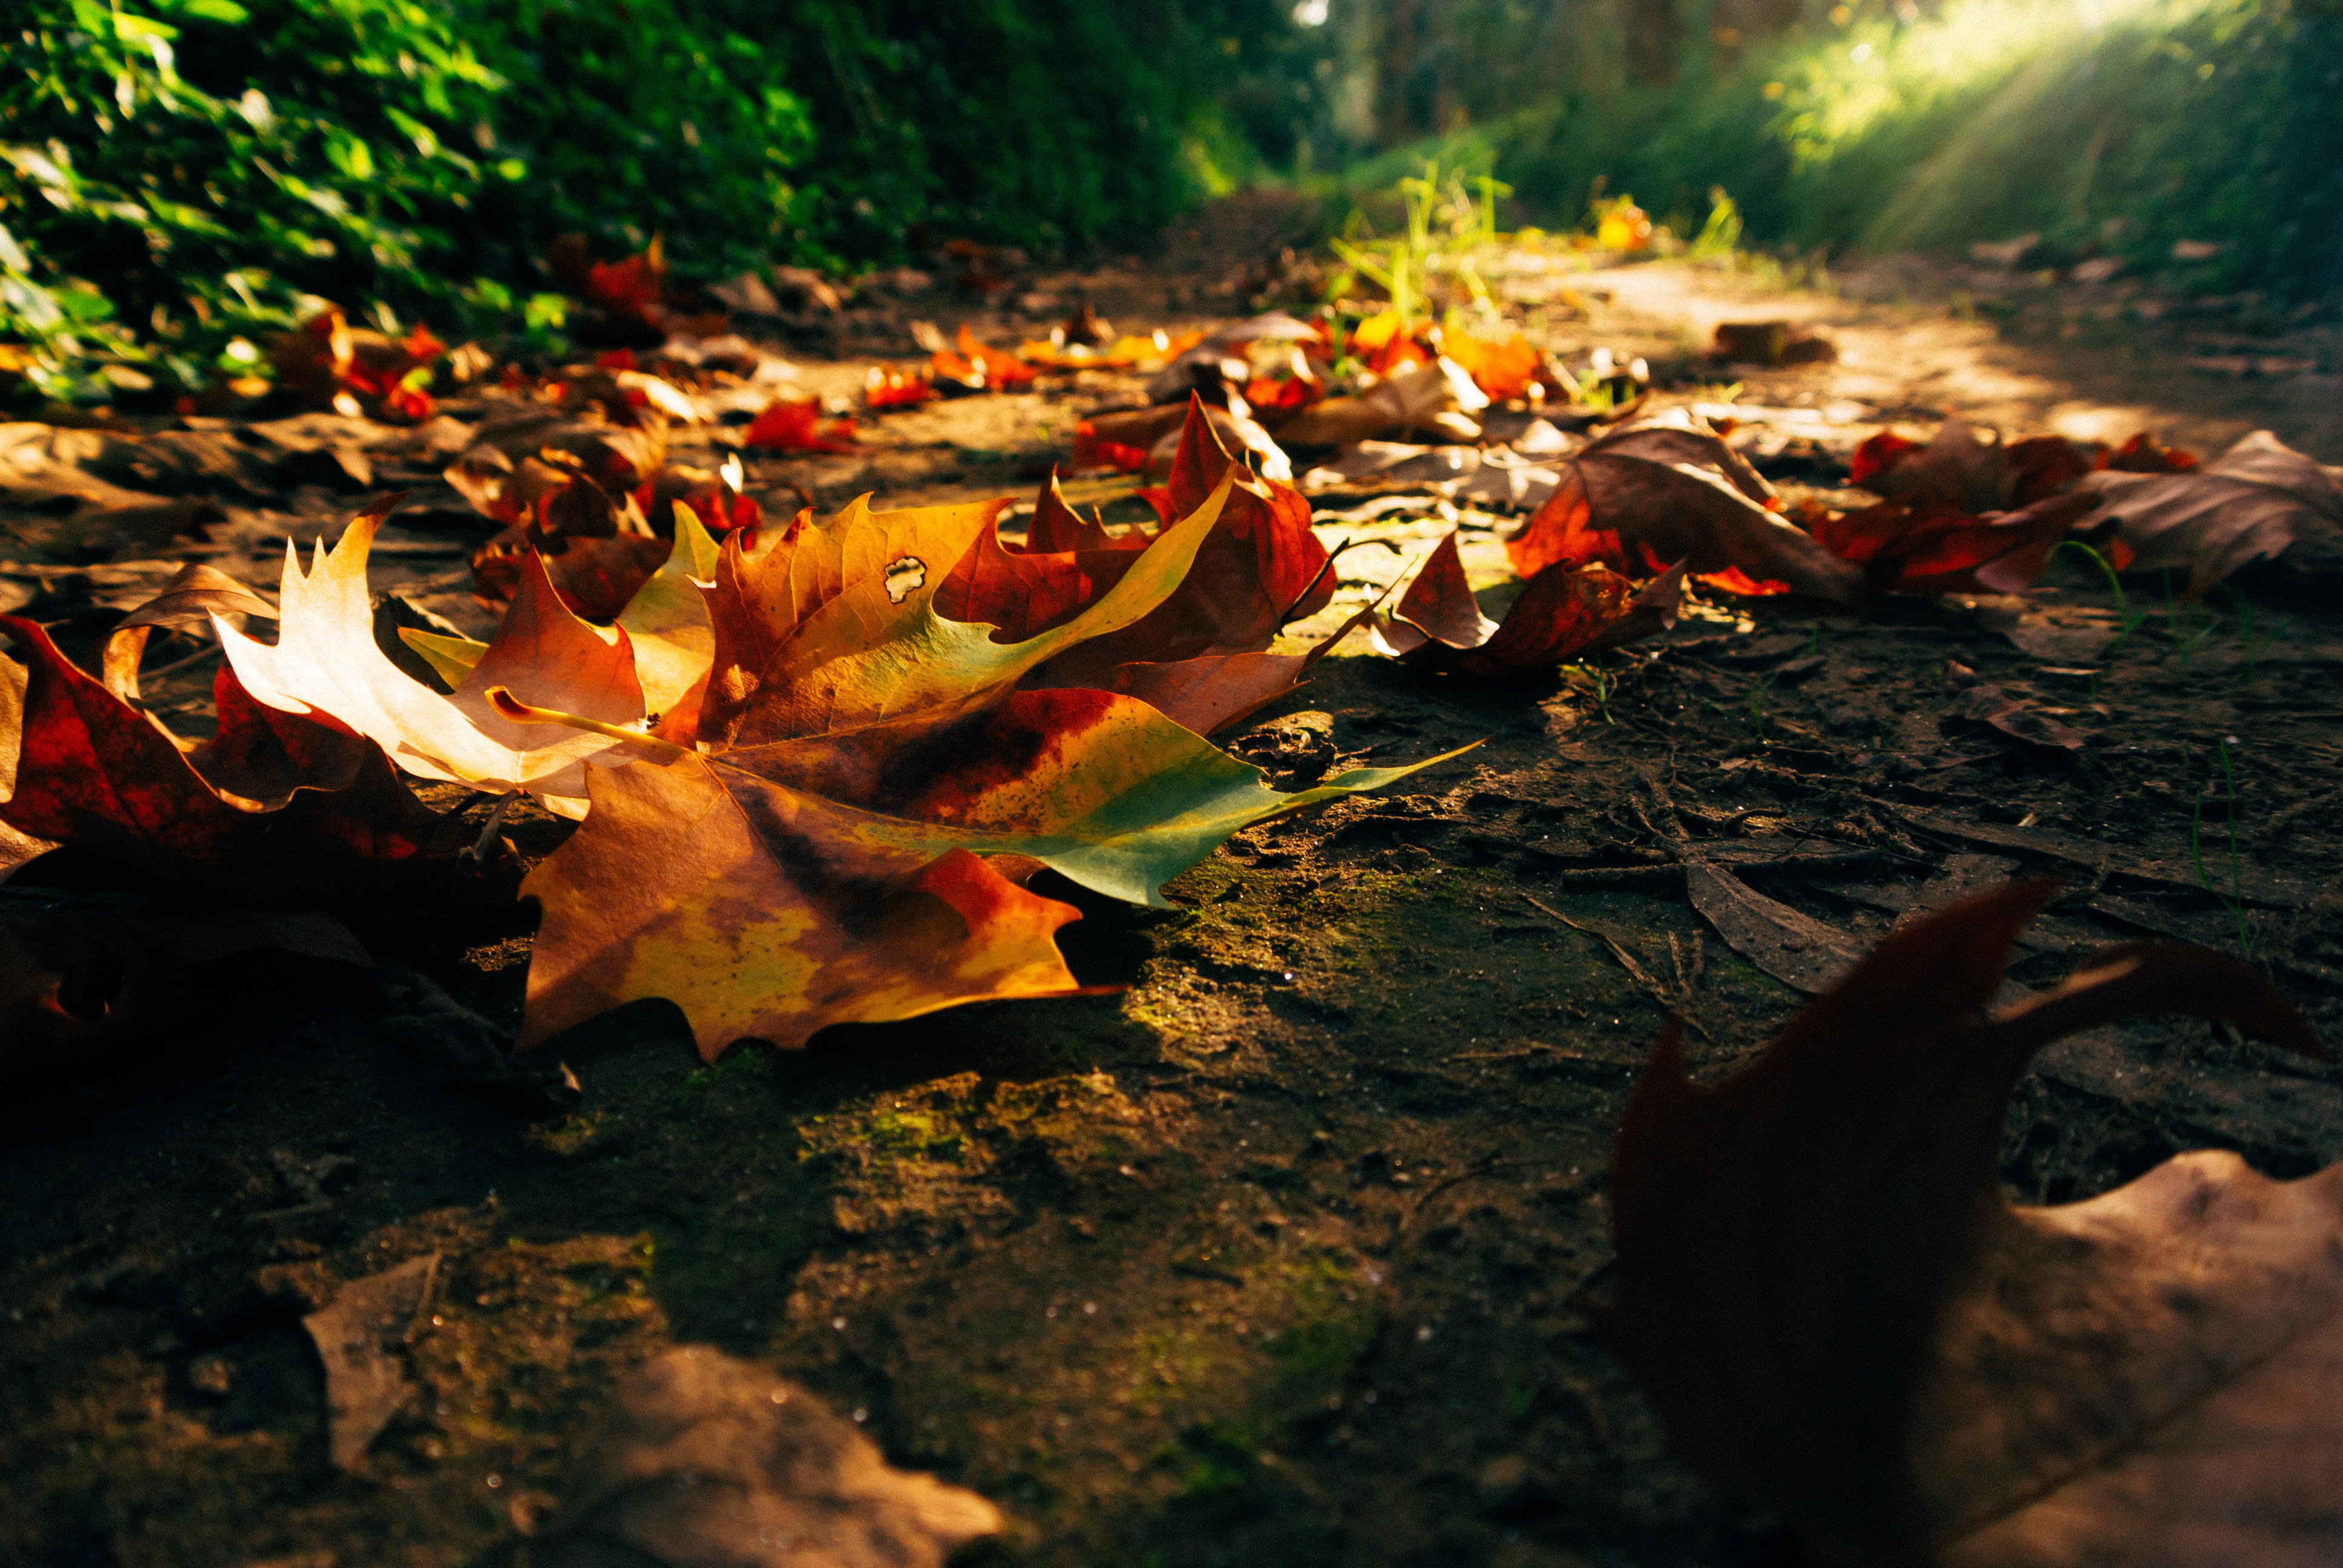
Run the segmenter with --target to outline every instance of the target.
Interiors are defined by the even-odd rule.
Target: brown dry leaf
[[[1722,322],[1715,327],[1711,357],[1726,361],[1771,367],[1835,363],[1838,350],[1828,336],[1810,327],[1785,320],[1756,322]]]
[[[303,1319],[324,1368],[330,1457],[337,1468],[347,1471],[360,1465],[369,1446],[415,1393],[397,1352],[411,1341],[437,1285],[440,1255],[436,1252],[344,1285],[328,1306]]]
[[[46,424],[0,424],[0,521],[13,536],[58,560],[87,560],[94,552],[116,560],[150,556],[179,537],[201,537],[203,527],[224,518],[220,508],[206,500],[168,498],[124,487],[86,470],[82,463],[108,444],[102,433],[58,429]]]
[[[2018,933],[2054,890],[2039,882],[2015,886],[1900,927],[1838,987],[1801,1012],[1753,1065],[1715,1087],[1689,1080],[1673,1025],[1655,1049],[1623,1121],[1613,1174],[1617,1291],[1601,1325],[1689,1458],[1718,1485],[1789,1521],[1823,1562],[1939,1563],[1948,1568],[2306,1568],[2335,1562],[2343,1481],[2343,1165],[2290,1183],[2263,1179],[2228,1152],[2184,1153],[2113,1193],[2059,1208],[2012,1207],[1997,1179],[2006,1097],[2035,1053],[2056,1040],[2099,1024],[2159,1013],[2217,1019],[2301,1050],[2318,1050],[2304,1019],[2252,969],[2204,950],[2154,943],[2117,949],[2059,989],[1986,1017]]]
[[[975,1493],[892,1467],[861,1430],[829,1410],[816,1395],[756,1364],[703,1346],[667,1351],[628,1379],[572,1473],[559,1512],[531,1549],[531,1561],[556,1568],[936,1568],[960,1547],[1002,1529],[1001,1512]]]
[[[1357,396],[1332,397],[1281,420],[1272,432],[1282,445],[1347,445],[1363,440],[1396,437],[1413,430],[1435,431],[1452,439],[1478,440],[1481,427],[1473,416],[1489,406],[1489,398],[1463,367],[1445,357],[1402,371]]]
[[[1956,662],[1948,666],[1948,676],[1959,695],[1952,710],[1956,717],[1987,725],[2016,739],[2046,748],[2079,751],[2087,745],[2086,738],[2050,715],[2043,714],[2003,690],[1999,686],[1979,681],[1973,670]]]
[[[1982,438],[1975,428],[1956,417],[1947,419],[1925,446],[1885,428],[1860,443],[1851,457],[1851,483],[1887,498],[1917,506],[1934,503],[1976,515],[2026,507],[2062,492],[2093,467],[2089,453],[2060,437],[2044,436],[2006,443],[1991,431],[1992,439]]]
[[[1529,578],[1551,566],[1599,563],[1629,574],[1654,574],[1679,561],[1695,577],[1724,578],[1719,585],[1740,592],[1788,593],[1827,602],[1860,605],[1867,593],[1863,569],[1833,555],[1810,536],[1767,508],[1774,492],[1745,461],[1704,424],[1687,417],[1643,422],[1606,434],[1562,466],[1560,484],[1540,510],[1505,542],[1515,574]]]
[[[2197,588],[2220,581],[2252,560],[2283,555],[2301,538],[2316,537],[2330,546],[2343,534],[2343,469],[2328,467],[2288,448],[2266,429],[2245,436],[2220,457],[2197,469],[2155,474],[2103,470],[2087,476],[2077,487],[2100,502],[2087,522],[2115,519],[2117,540],[2132,552],[2131,570],[2182,569]]]

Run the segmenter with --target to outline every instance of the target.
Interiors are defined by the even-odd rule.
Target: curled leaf
[[[1859,603],[1865,591],[1862,572],[1767,508],[1771,487],[1705,427],[1647,421],[1601,437],[1564,465],[1558,487],[1530,520],[1505,541],[1515,574],[1529,578],[1552,566],[1599,564],[1630,574],[1656,573],[1674,562],[1704,579],[1729,573],[1715,586],[1791,593],[1828,602]]]
[[[1641,588],[1603,565],[1548,567],[1531,578],[1507,608],[1502,623],[1486,618],[1471,591],[1453,531],[1432,551],[1389,619],[1378,619],[1374,635],[1379,650],[1413,660],[1446,665],[1485,678],[1539,671],[1656,633],[1674,624],[1684,574],[1680,567],[1663,573]]]
[[[2185,1153],[2113,1193],[2061,1208],[2012,1207],[1997,1178],[2006,1096],[2036,1052],[2077,1030],[2154,1013],[2218,1019],[2299,1050],[2318,1050],[2301,1015],[2247,966],[2198,949],[2153,943],[2115,950],[2060,988],[1986,1017],[2018,933],[2054,890],[2023,883],[1906,924],[1788,1025],[1754,1064],[1712,1088],[1687,1078],[1674,1026],[1656,1046],[1623,1123],[1613,1176],[1618,1292],[1602,1323],[1685,1453],[1717,1483],[1789,1520],[1822,1561],[2016,1568],[2080,1563],[2157,1568],[2314,1563],[2332,1554],[2343,1412],[2343,1166],[2291,1183],[2263,1180],[2230,1154]]]

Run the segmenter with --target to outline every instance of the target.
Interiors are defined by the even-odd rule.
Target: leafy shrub
[[[1514,114],[1383,156],[1351,180],[1369,190],[1432,156],[1446,166],[1493,168],[1519,191],[1524,216],[1575,222],[1599,177],[1688,233],[1721,184],[1739,201],[1751,239],[1764,244],[1878,250],[1953,245],[2035,231],[2068,250],[2101,247],[2148,266],[2167,266],[2177,239],[2219,243],[2223,254],[2186,276],[2203,288],[2260,287],[2299,297],[2334,294],[2343,277],[2343,12],[2305,0],[2114,0],[2048,5],[2031,0],[1948,0],[1905,23],[1886,5],[1863,5],[1847,26],[1815,22],[1728,60],[1698,37],[1672,85],[1636,85],[1614,72],[1596,87],[1561,87]]]
[[[388,321],[425,312],[443,327],[477,327],[544,285],[540,260],[554,236],[578,231],[606,257],[639,249],[656,233],[682,274],[711,278],[773,260],[833,266],[897,257],[955,234],[1057,251],[1152,229],[1196,191],[1187,147],[1231,64],[1292,29],[1277,0],[1183,0],[1131,10],[1063,0],[801,0],[778,6],[744,0],[136,0],[137,14],[96,0],[20,0],[0,41],[0,357],[45,394],[99,394],[152,373],[183,386],[206,379],[242,335],[290,323],[318,296]]]

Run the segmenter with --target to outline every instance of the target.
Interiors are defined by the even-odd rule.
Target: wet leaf
[[[2318,1047],[2300,1014],[2247,966],[2198,949],[2151,943],[2116,950],[2060,988],[1988,1017],[2016,935],[2054,890],[2039,882],[2016,886],[1906,924],[1787,1026],[1754,1064],[1715,1087],[1691,1081],[1672,1026],[1636,1085],[1613,1164],[1617,1292],[1601,1324],[1686,1455],[1718,1485],[1791,1522],[1820,1560],[1998,1568],[2077,1563],[2166,1567],[2318,1563],[2332,1553],[2343,1407],[2343,1165],[2290,1183],[2262,1179],[2230,1153],[2185,1153],[2106,1196],[2058,1208],[2012,1207],[1997,1180],[2007,1094],[2038,1050],[2081,1029],[2158,1013],[2217,1019],[2302,1050]]]
[[[1665,571],[1641,588],[1603,565],[1548,567],[1531,579],[1507,608],[1502,623],[1486,618],[1470,588],[1453,531],[1430,554],[1390,617],[1376,623],[1375,637],[1379,650],[1413,660],[1451,667],[1484,678],[1516,676],[1544,669],[1664,630],[1674,624],[1684,581],[1681,568]]]
[[[816,1395],[758,1365],[702,1346],[669,1350],[625,1381],[568,1480],[559,1512],[531,1548],[531,1559],[552,1568],[599,1568],[618,1563],[670,1568],[940,1568],[956,1549],[1002,1529],[1001,1512],[972,1492],[892,1467],[861,1430],[828,1409]]]

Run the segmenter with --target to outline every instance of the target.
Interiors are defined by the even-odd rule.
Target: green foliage
[[[1672,86],[1625,86],[1571,94],[1473,133],[1494,165],[1549,213],[1572,216],[1596,178],[1633,190],[1684,233],[1719,184],[1735,195],[1751,236],[1767,244],[1885,249],[1946,246],[2034,231],[2071,250],[2092,246],[2163,269],[2180,238],[2225,246],[2185,278],[2202,288],[2262,287],[2296,295],[2333,293],[2343,273],[2343,120],[2333,109],[2343,83],[2343,15],[2288,0],[2103,0],[2096,5],[2044,5],[2026,0],[1956,0],[1909,23],[1867,5],[1849,27],[1816,25],[1730,63],[1694,59]]]
[[[578,231],[606,259],[638,251],[656,234],[681,275],[709,279],[779,260],[831,266],[905,258],[955,235],[1055,252],[1154,229],[1243,150],[1213,99],[1224,79],[1293,30],[1278,0],[1182,0],[1129,12],[1063,0],[634,0],[623,6],[563,0],[20,0],[0,41],[0,346],[43,394],[99,396],[155,373],[167,385],[204,381],[229,344],[288,325],[326,297],[384,325],[424,316],[444,331],[503,322],[548,286],[540,260],[554,236]]]
[[[1750,243],[1799,251],[1940,247],[2038,231],[2059,251],[2114,253],[2203,291],[2254,287],[2297,297],[2332,296],[2343,278],[2343,10],[2325,0],[1952,0],[1918,8],[1868,0],[1844,7],[1807,5],[1805,23],[1726,47],[1711,28],[1691,27],[1670,80],[1640,80],[1625,67],[1631,52],[1589,0],[1533,14],[1478,1],[1440,13],[1435,48],[1418,48],[1413,70],[1353,62],[1380,119],[1422,125],[1423,115],[1382,111],[1430,81],[1447,132],[1379,152],[1329,183],[1334,205],[1361,200],[1425,161],[1500,174],[1520,192],[1514,220],[1576,224],[1593,194],[1627,189],[1681,236],[1717,211],[1713,187],[1731,191]],[[1387,55],[1391,41],[1373,15],[1400,10],[1362,0],[1353,26]],[[2176,266],[2171,247],[2184,238],[2222,246],[2210,261]],[[1550,48],[1561,26],[1576,46]]]

